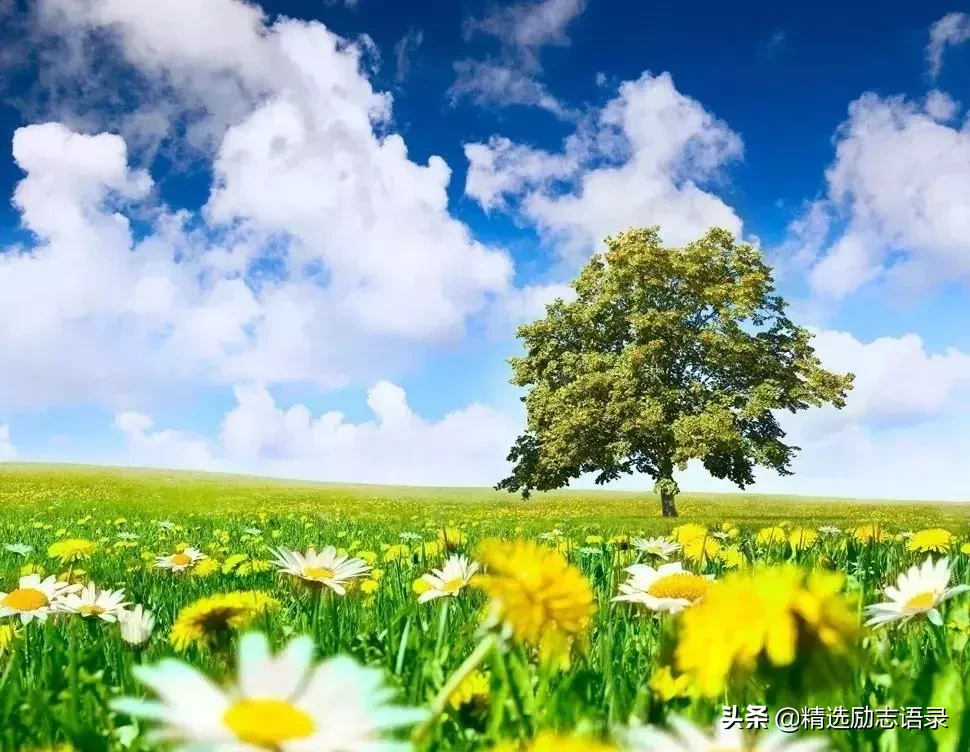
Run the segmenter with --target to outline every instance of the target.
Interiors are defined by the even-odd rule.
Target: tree
[[[664,247],[655,227],[628,231],[606,240],[606,251],[591,258],[572,285],[577,298],[569,303],[560,298],[548,305],[545,317],[517,329],[526,354],[510,359],[514,384],[526,388],[527,427],[509,452],[514,471],[496,486],[529,497],[531,491],[561,488],[584,473],[595,473],[599,485],[633,472],[651,475],[665,516],[676,516],[674,468],[683,470],[691,459],[700,460],[712,476],[732,481],[742,488],[754,482],[753,470],[760,464],[787,476],[798,447],[787,445],[775,412],[793,412],[829,403],[841,409],[854,377],[824,371],[811,345],[812,334],[786,317],[787,303],[775,293],[772,272],[756,249],[717,227],[683,248]]]

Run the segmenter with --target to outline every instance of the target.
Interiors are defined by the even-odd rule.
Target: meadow
[[[651,494],[577,491],[540,494],[530,501],[487,490],[324,485],[185,473],[0,464],[0,750],[254,750],[289,751],[477,750],[799,752],[810,750],[970,750],[970,713],[966,713],[970,595],[959,587],[970,582],[970,505],[683,493],[678,519],[663,519]],[[737,706],[741,729],[716,732],[725,708]],[[785,707],[798,712],[792,727],[778,732],[775,713]]]

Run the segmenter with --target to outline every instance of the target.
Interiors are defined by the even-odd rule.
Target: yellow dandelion
[[[788,537],[783,527],[776,526],[762,528],[758,532],[755,539],[758,544],[765,545],[777,544],[786,541]]]
[[[67,539],[53,543],[48,549],[48,555],[53,558],[59,559],[61,564],[73,562],[88,559],[93,554],[97,547],[94,542],[84,539]]]
[[[557,552],[531,541],[504,541],[492,539],[481,546],[480,558],[489,573],[474,577],[472,584],[486,592],[491,600],[491,620],[502,624],[516,641],[538,647],[541,659],[553,661],[566,658],[574,641],[584,639],[590,620],[596,609],[590,584],[578,568],[570,564]]]
[[[931,528],[922,530],[912,535],[907,542],[907,550],[925,553],[932,552],[946,553],[956,540],[955,536],[947,530],[942,528]]]
[[[19,636],[19,632],[13,624],[4,624],[0,626],[0,656],[12,649],[12,647]]]
[[[176,650],[183,651],[193,646],[204,648],[225,642],[231,632],[240,630],[251,625],[265,614],[279,607],[278,601],[263,591],[237,591],[204,597],[184,607],[177,616],[171,630],[169,640]]]
[[[227,574],[231,573],[240,565],[248,559],[248,555],[239,553],[227,556],[222,565],[222,573]]]
[[[196,577],[206,577],[222,571],[222,565],[219,560],[212,558],[207,558],[200,561],[190,572],[191,576]]]
[[[708,530],[703,526],[693,523],[687,523],[676,527],[672,530],[669,537],[673,540],[682,544],[699,538],[701,539],[709,537]]]
[[[960,552],[965,555],[970,555],[970,543],[963,543],[960,548]]]
[[[19,573],[21,577],[33,575],[37,575],[43,577],[46,575],[46,571],[44,567],[38,564],[29,563],[22,566]]]
[[[386,562],[392,562],[398,559],[406,557],[410,554],[410,550],[408,546],[401,544],[395,544],[389,546],[383,550],[383,557]]]
[[[445,552],[451,552],[467,544],[467,535],[457,528],[449,527],[441,530],[438,534],[438,544],[442,547]]]
[[[617,748],[591,737],[576,735],[566,735],[548,731],[542,732],[529,742],[506,742],[495,747],[493,752],[617,752]]]
[[[669,702],[674,699],[690,696],[690,677],[684,675],[675,676],[669,666],[662,666],[655,670],[649,681],[650,690],[661,702]]]
[[[487,672],[476,670],[464,678],[448,699],[448,703],[452,709],[457,710],[467,706],[487,707],[490,697],[491,683],[490,676]]]
[[[379,582],[372,578],[361,581],[359,587],[360,591],[366,595],[373,595],[379,588]]]
[[[818,532],[809,528],[798,527],[792,529],[788,535],[788,540],[793,550],[798,551],[811,548],[817,541],[819,536]]]
[[[698,562],[718,558],[722,547],[716,539],[709,537],[696,537],[682,542],[682,557],[689,561]]]
[[[373,565],[377,560],[378,557],[375,551],[362,550],[364,551],[357,551],[355,555],[358,558],[362,560],[369,565]]]
[[[703,599],[683,613],[675,653],[677,670],[690,675],[696,689],[706,697],[720,696],[731,677],[748,673],[762,666],[778,669],[792,668],[789,680],[806,683],[823,682],[845,667],[847,654],[858,633],[858,618],[854,606],[841,592],[845,580],[841,574],[817,571],[807,573],[791,564],[728,575],[712,585]]]
[[[746,566],[748,562],[746,555],[736,546],[723,547],[719,552],[717,557],[719,561],[723,563],[724,567],[728,569],[737,569]]]
[[[858,527],[852,533],[854,538],[859,542],[863,543],[880,542],[889,540],[892,536],[878,525],[870,524]]]

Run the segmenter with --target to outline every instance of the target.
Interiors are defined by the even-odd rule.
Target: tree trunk
[[[660,490],[662,511],[663,517],[677,517],[678,515],[675,502],[675,496],[671,489],[665,487]]]

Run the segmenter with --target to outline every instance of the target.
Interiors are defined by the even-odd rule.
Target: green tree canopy
[[[655,227],[628,231],[606,240],[606,251],[591,258],[573,284],[575,301],[554,300],[545,317],[517,329],[526,353],[510,360],[514,384],[526,388],[527,427],[509,452],[514,471],[496,486],[528,497],[531,491],[561,488],[584,473],[596,473],[596,483],[606,483],[628,473],[645,473],[654,478],[665,515],[676,515],[674,469],[684,469],[690,459],[699,459],[712,476],[732,481],[742,488],[754,481],[753,471],[758,464],[788,475],[796,447],[787,444],[775,412],[794,412],[828,403],[842,408],[854,377],[824,371],[811,345],[812,334],[786,316],[787,303],[775,293],[772,273],[758,250],[717,227],[683,248],[664,247]]]

